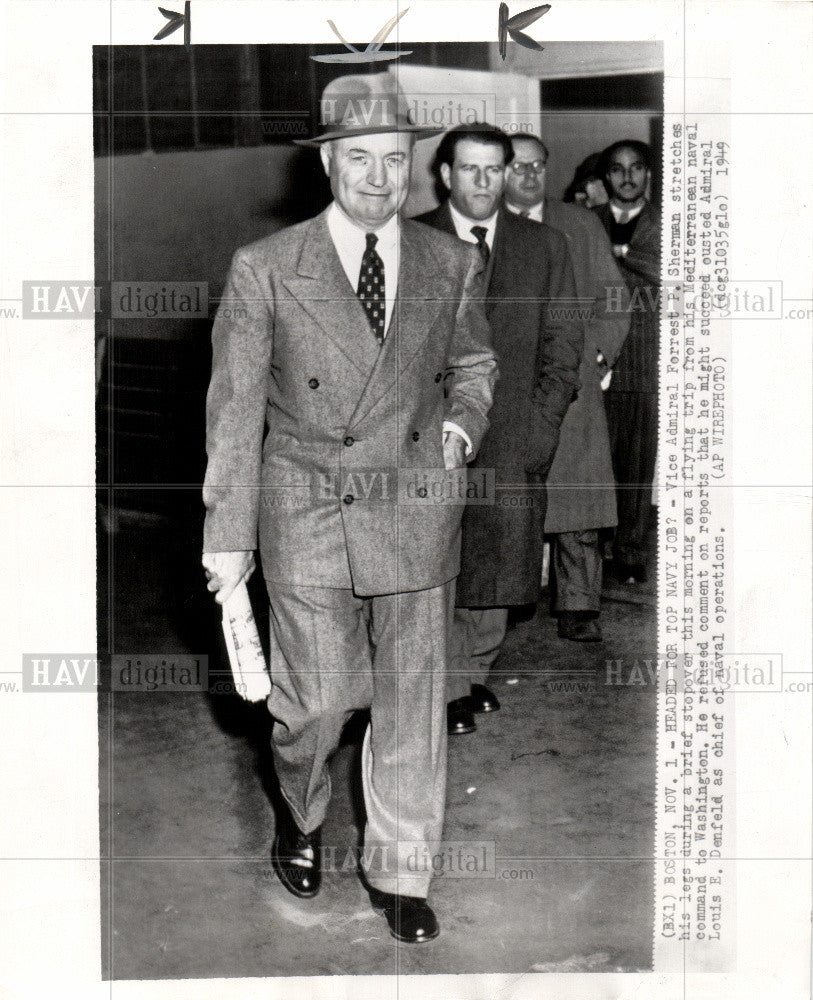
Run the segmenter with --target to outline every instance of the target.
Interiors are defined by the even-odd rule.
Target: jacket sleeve
[[[584,344],[583,321],[576,313],[576,289],[573,268],[566,242],[556,234],[557,240],[551,242],[548,287],[544,296],[540,313],[541,322],[536,370],[537,374],[533,395],[534,403],[529,453],[526,472],[533,477],[546,478],[555,454],[562,420],[580,385],[578,374]]]
[[[591,331],[596,346],[603,355],[608,369],[613,367],[628,334],[630,323],[630,297],[626,282],[615,261],[607,234],[599,220],[591,214],[586,213],[585,225],[589,241],[594,300],[594,313]]]
[[[460,301],[457,309],[447,361],[448,390],[444,419],[458,425],[465,431],[472,443],[472,458],[476,454],[489,424],[487,416],[493,401],[494,386],[498,376],[496,356],[492,347],[490,327],[485,315],[482,282],[482,265],[478,251],[466,249],[467,264]]]
[[[203,491],[206,514],[204,526],[204,552],[254,550],[257,546],[262,446],[266,408],[268,376],[272,352],[274,305],[267,290],[263,289],[249,261],[239,251],[234,257],[215,320],[212,335],[213,352],[211,377],[206,404],[206,446],[208,459]]]

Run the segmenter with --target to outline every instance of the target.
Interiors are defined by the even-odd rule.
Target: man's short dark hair
[[[634,151],[639,157],[647,169],[651,170],[651,151],[649,146],[645,143],[641,141],[632,139],[626,139],[615,142],[605,149],[601,155],[599,167],[600,176],[603,178],[607,175],[612,157],[622,148],[628,148]]]
[[[511,136],[511,140],[529,140],[538,144],[542,149],[545,162],[549,159],[549,152],[547,147],[540,137],[532,133],[520,132]]]
[[[433,164],[434,171],[439,172],[440,165],[446,163],[451,169],[454,161],[456,147],[459,142],[466,140],[472,140],[489,145],[499,145],[503,150],[505,166],[509,164],[514,156],[511,141],[508,136],[502,129],[487,123],[470,125],[464,124],[456,126],[444,135],[438,147]]]

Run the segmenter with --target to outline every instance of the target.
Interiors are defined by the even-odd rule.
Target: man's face
[[[505,170],[506,182],[506,199],[511,205],[522,208],[532,208],[543,200],[545,191],[545,152],[537,141],[526,138],[513,138],[512,143],[515,157]]]
[[[361,136],[345,137],[325,143],[321,149],[322,162],[335,200],[351,221],[366,231],[374,231],[388,221],[402,206],[408,194],[413,138],[408,133],[384,133]]]
[[[644,198],[649,178],[649,171],[639,155],[635,150],[628,147],[620,147],[612,156],[609,162],[607,173],[607,181],[610,187],[612,200],[623,203],[638,203]]]
[[[451,167],[447,164],[440,165],[441,180],[450,192],[451,202],[460,213],[473,220],[485,220],[496,211],[505,187],[505,158],[501,146],[472,139],[461,139],[455,146],[454,161]]]

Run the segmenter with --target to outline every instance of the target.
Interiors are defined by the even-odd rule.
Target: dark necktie
[[[379,344],[383,344],[385,328],[385,281],[383,261],[375,249],[378,238],[374,233],[366,233],[366,247],[362,259],[357,294],[364,308],[372,330]]]
[[[475,237],[477,241],[477,246],[484,264],[488,264],[490,253],[488,243],[486,242],[487,228],[482,226],[473,226],[470,231]]]

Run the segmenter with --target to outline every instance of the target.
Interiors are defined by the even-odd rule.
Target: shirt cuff
[[[443,423],[443,429],[444,435],[448,432],[452,431],[458,434],[464,441],[466,446],[465,453],[466,458],[470,457],[473,453],[473,446],[471,440],[465,431],[457,424],[451,421],[445,420]]]

